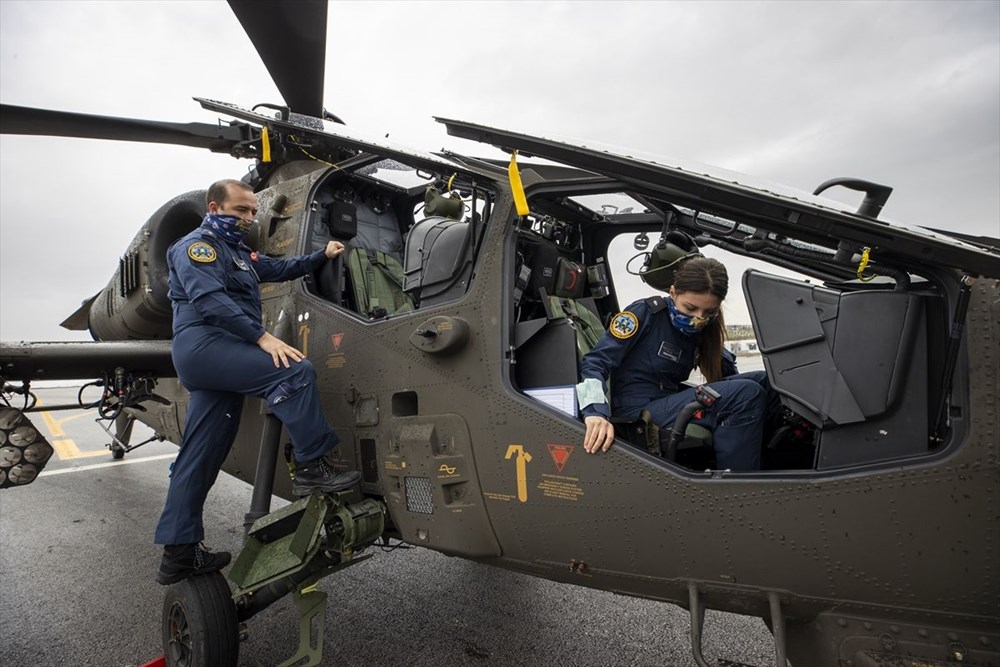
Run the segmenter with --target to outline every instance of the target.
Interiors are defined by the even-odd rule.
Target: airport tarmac
[[[3,667],[60,666],[123,667],[141,665],[162,655],[160,624],[164,589],[153,581],[161,550],[152,544],[152,532],[166,494],[169,466],[178,449],[170,443],[153,442],[113,462],[106,445],[110,438],[94,423],[96,412],[76,410],[30,414],[32,421],[57,449],[40,478],[27,487],[0,490],[0,663]],[[384,552],[375,547],[372,559],[322,580],[319,587],[329,593],[323,665],[413,665],[531,666],[692,665],[687,612],[677,607],[543,580],[415,548]],[[760,619],[708,611],[703,652],[712,666],[720,659],[761,666],[775,662],[770,634]],[[299,622],[292,601],[285,598],[249,621],[247,639],[241,645],[241,666],[277,665],[296,652]],[[243,516],[250,504],[251,487],[223,472],[206,503],[207,545],[237,553],[241,545]],[[48,388],[37,390],[44,406],[76,401],[76,389]],[[147,428],[136,426],[133,443],[152,434]]]

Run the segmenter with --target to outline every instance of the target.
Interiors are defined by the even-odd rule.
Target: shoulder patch
[[[654,296],[646,299],[645,303],[652,313],[656,313],[666,308],[667,304],[666,298],[662,296]]]
[[[609,330],[613,336],[619,339],[627,339],[633,336],[638,330],[638,319],[635,314],[629,311],[624,311],[615,315],[612,319],[610,325]]]
[[[217,258],[216,250],[209,244],[201,241],[197,241],[189,246],[187,252],[189,258],[197,262],[206,263],[214,262]]]

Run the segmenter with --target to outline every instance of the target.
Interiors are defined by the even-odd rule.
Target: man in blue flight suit
[[[239,180],[223,180],[212,185],[207,193],[208,212],[201,226],[168,248],[168,295],[173,305],[173,360],[181,383],[190,393],[181,447],[173,467],[165,506],[155,533],[155,543],[165,545],[157,581],[165,586],[193,575],[217,571],[230,563],[230,553],[212,552],[200,544],[204,537],[202,515],[204,502],[235,439],[245,395],[261,396],[290,433],[296,461],[292,491],[299,497],[317,490],[326,493],[349,489],[361,479],[357,470],[338,474],[324,457],[340,440],[324,417],[317,390],[315,369],[300,351],[267,332],[262,325],[259,283],[293,280],[313,271],[345,250],[342,243],[330,241],[322,251],[281,261],[250,250],[243,242],[254,221],[258,206],[252,188]]]
[[[717,463],[719,469],[752,470],[760,468],[762,436],[766,420],[781,406],[763,371],[737,375],[734,355],[723,348],[722,302],[728,292],[728,276],[724,266],[716,260],[699,256],[686,260],[676,273],[667,296],[657,296],[635,302],[613,317],[607,333],[581,362],[582,381],[576,390],[587,429],[584,444],[587,452],[607,451],[614,439],[614,427],[608,420],[611,414],[636,419],[644,408],[661,428],[670,427],[681,408],[695,400],[695,389],[683,384],[697,365],[720,397],[696,422],[712,430]],[[606,402],[605,383],[611,386],[611,407]]]

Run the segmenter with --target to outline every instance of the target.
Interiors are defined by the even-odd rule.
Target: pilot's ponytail
[[[697,362],[700,370],[705,377],[707,382],[714,382],[722,379],[722,353],[725,337],[725,326],[721,310],[715,319],[702,331],[697,352]]]
[[[709,293],[724,301],[728,293],[728,274],[723,264],[716,259],[703,257],[697,257],[686,261],[675,273],[673,286],[676,294],[690,292],[702,294]],[[722,379],[722,353],[725,336],[724,318],[721,311],[701,332],[697,350],[697,365],[708,383]]]

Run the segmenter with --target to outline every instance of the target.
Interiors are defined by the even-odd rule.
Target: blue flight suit
[[[252,251],[244,243],[225,240],[205,223],[173,244],[167,251],[169,296],[173,310],[173,334],[172,357],[180,381],[190,394],[181,447],[172,471],[166,503],[155,533],[156,544],[183,544],[199,542],[205,537],[202,519],[203,504],[236,437],[245,394],[266,398],[269,409],[288,429],[298,462],[319,458],[340,441],[324,417],[316,385],[316,372],[308,359],[275,368],[271,356],[255,345],[263,332],[259,283],[288,281],[318,269],[326,259],[323,251],[280,261]]]
[[[664,297],[658,296],[633,303],[613,321],[611,328],[581,362],[581,379],[593,378],[605,383],[610,376],[611,404],[595,403],[581,408],[584,416],[615,416],[637,418],[643,409],[648,410],[660,428],[670,427],[681,408],[695,400],[695,389],[684,385],[694,367],[699,334],[685,335],[673,327]],[[755,470],[760,468],[762,438],[765,421],[778,398],[771,390],[764,370],[737,375],[735,357],[724,349],[723,380],[708,384],[721,396],[701,418],[692,421],[712,430],[717,463],[720,469]]]

